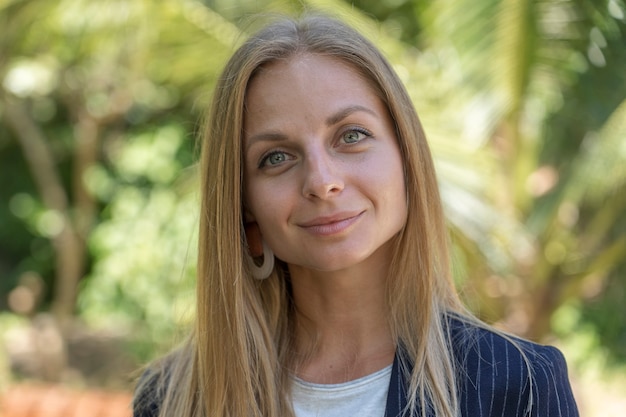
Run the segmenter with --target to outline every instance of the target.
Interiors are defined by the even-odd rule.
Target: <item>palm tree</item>
[[[474,240],[482,250],[488,268],[468,268],[466,286],[477,288],[481,314],[492,320],[503,320],[506,326],[535,339],[541,339],[550,332],[550,319],[564,303],[600,293],[609,276],[626,261],[626,236],[622,214],[626,209],[626,153],[623,145],[626,134],[626,47],[626,32],[623,3],[603,1],[456,0],[447,2],[432,1],[419,22],[425,29],[423,37],[427,50],[439,55],[439,64],[452,66],[451,89],[462,101],[453,100],[462,129],[455,132],[459,142],[473,140],[492,156],[491,183],[484,197],[500,216],[482,218],[481,229],[489,231],[491,242],[509,254],[505,263],[491,245],[486,246]],[[464,231],[473,225],[459,222],[457,226],[459,235],[472,236]],[[451,197],[448,202],[453,212],[457,204]],[[465,245],[466,252],[476,250]],[[466,239],[458,238],[461,247]]]

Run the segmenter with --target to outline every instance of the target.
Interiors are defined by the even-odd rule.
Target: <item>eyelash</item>
[[[341,133],[340,138],[344,138],[348,133],[356,132],[365,136],[366,137],[361,139],[355,142],[351,143],[346,143],[346,145],[353,145],[359,143],[366,138],[374,136],[369,130],[358,126],[354,126],[345,130]],[[272,156],[280,154],[287,154],[287,152],[280,150],[274,150],[262,156],[257,167],[261,168],[265,167],[268,161]]]
[[[263,156],[260,160],[257,168],[261,168],[265,167],[268,161],[272,156],[280,154],[288,154],[284,151],[280,150],[274,150],[264,155]]]
[[[364,128],[357,126],[353,126],[355,127],[351,127],[343,132],[340,137],[342,138],[346,135],[350,133],[355,132],[359,133],[363,135],[367,138],[368,137],[373,137],[372,133],[368,130]],[[363,138],[353,143],[349,143],[347,144],[352,144],[361,142],[364,138]]]

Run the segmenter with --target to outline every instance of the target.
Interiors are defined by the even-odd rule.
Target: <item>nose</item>
[[[344,182],[336,161],[333,160],[332,156],[325,152],[309,153],[305,167],[305,178],[303,186],[303,195],[307,198],[312,198],[327,199],[339,194],[344,188]]]

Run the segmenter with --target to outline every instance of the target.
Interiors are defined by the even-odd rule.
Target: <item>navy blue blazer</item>
[[[491,331],[465,324],[455,319],[449,319],[451,346],[457,370],[457,380],[459,396],[460,416],[466,417],[578,417],[578,411],[567,376],[567,368],[563,355],[555,347],[543,346],[522,340],[515,339],[529,361],[534,378],[532,386],[529,382],[529,370],[518,347],[505,338]],[[385,417],[413,417],[420,416],[420,408],[416,407],[416,413],[412,416],[408,413],[406,392],[408,385],[401,369],[409,364],[404,359],[400,347],[395,356],[387,398]],[[160,404],[160,395],[149,389],[138,394],[134,402],[133,417],[157,417]],[[156,380],[155,375],[148,372],[143,376]],[[533,401],[529,409],[531,394]],[[428,417],[436,417],[429,412]]]
[[[553,347],[540,345],[516,338],[518,347],[505,338],[491,331],[463,323],[452,318],[449,322],[453,357],[456,362],[458,380],[460,415],[466,417],[579,417],[578,411],[568,378],[566,362],[561,352]],[[387,399],[385,417],[401,417],[408,416],[406,391],[408,384],[401,371],[402,354],[399,348],[394,361]],[[529,361],[534,378],[532,386],[529,382],[529,368],[524,361],[519,348],[523,351]],[[420,416],[420,408],[417,406],[415,415]],[[532,392],[532,405],[529,403]],[[434,416],[429,411],[428,416]]]

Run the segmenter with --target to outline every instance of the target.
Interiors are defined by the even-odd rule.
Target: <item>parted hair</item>
[[[455,368],[444,321],[446,313],[464,314],[450,276],[448,240],[432,158],[420,121],[404,86],[390,64],[372,43],[346,24],[324,16],[309,15],[299,19],[282,18],[266,26],[242,44],[231,57],[217,83],[202,137],[201,170],[202,195],[199,228],[199,254],[197,278],[197,314],[194,330],[184,346],[151,367],[137,389],[139,402],[145,389],[160,397],[160,416],[195,417],[224,416],[284,417],[293,415],[289,395],[289,369],[294,360],[293,341],[294,312],[286,266],[278,261],[269,279],[254,280],[248,267],[248,253],[243,225],[243,178],[242,145],[246,94],[249,83],[264,65],[300,54],[325,55],[349,65],[361,75],[385,104],[394,122],[403,161],[409,210],[406,224],[394,239],[394,253],[387,281],[388,317],[393,336],[407,363],[402,366],[409,381],[409,405],[428,398],[429,404],[420,403],[422,411],[430,409],[438,416],[451,417],[458,414]]]

